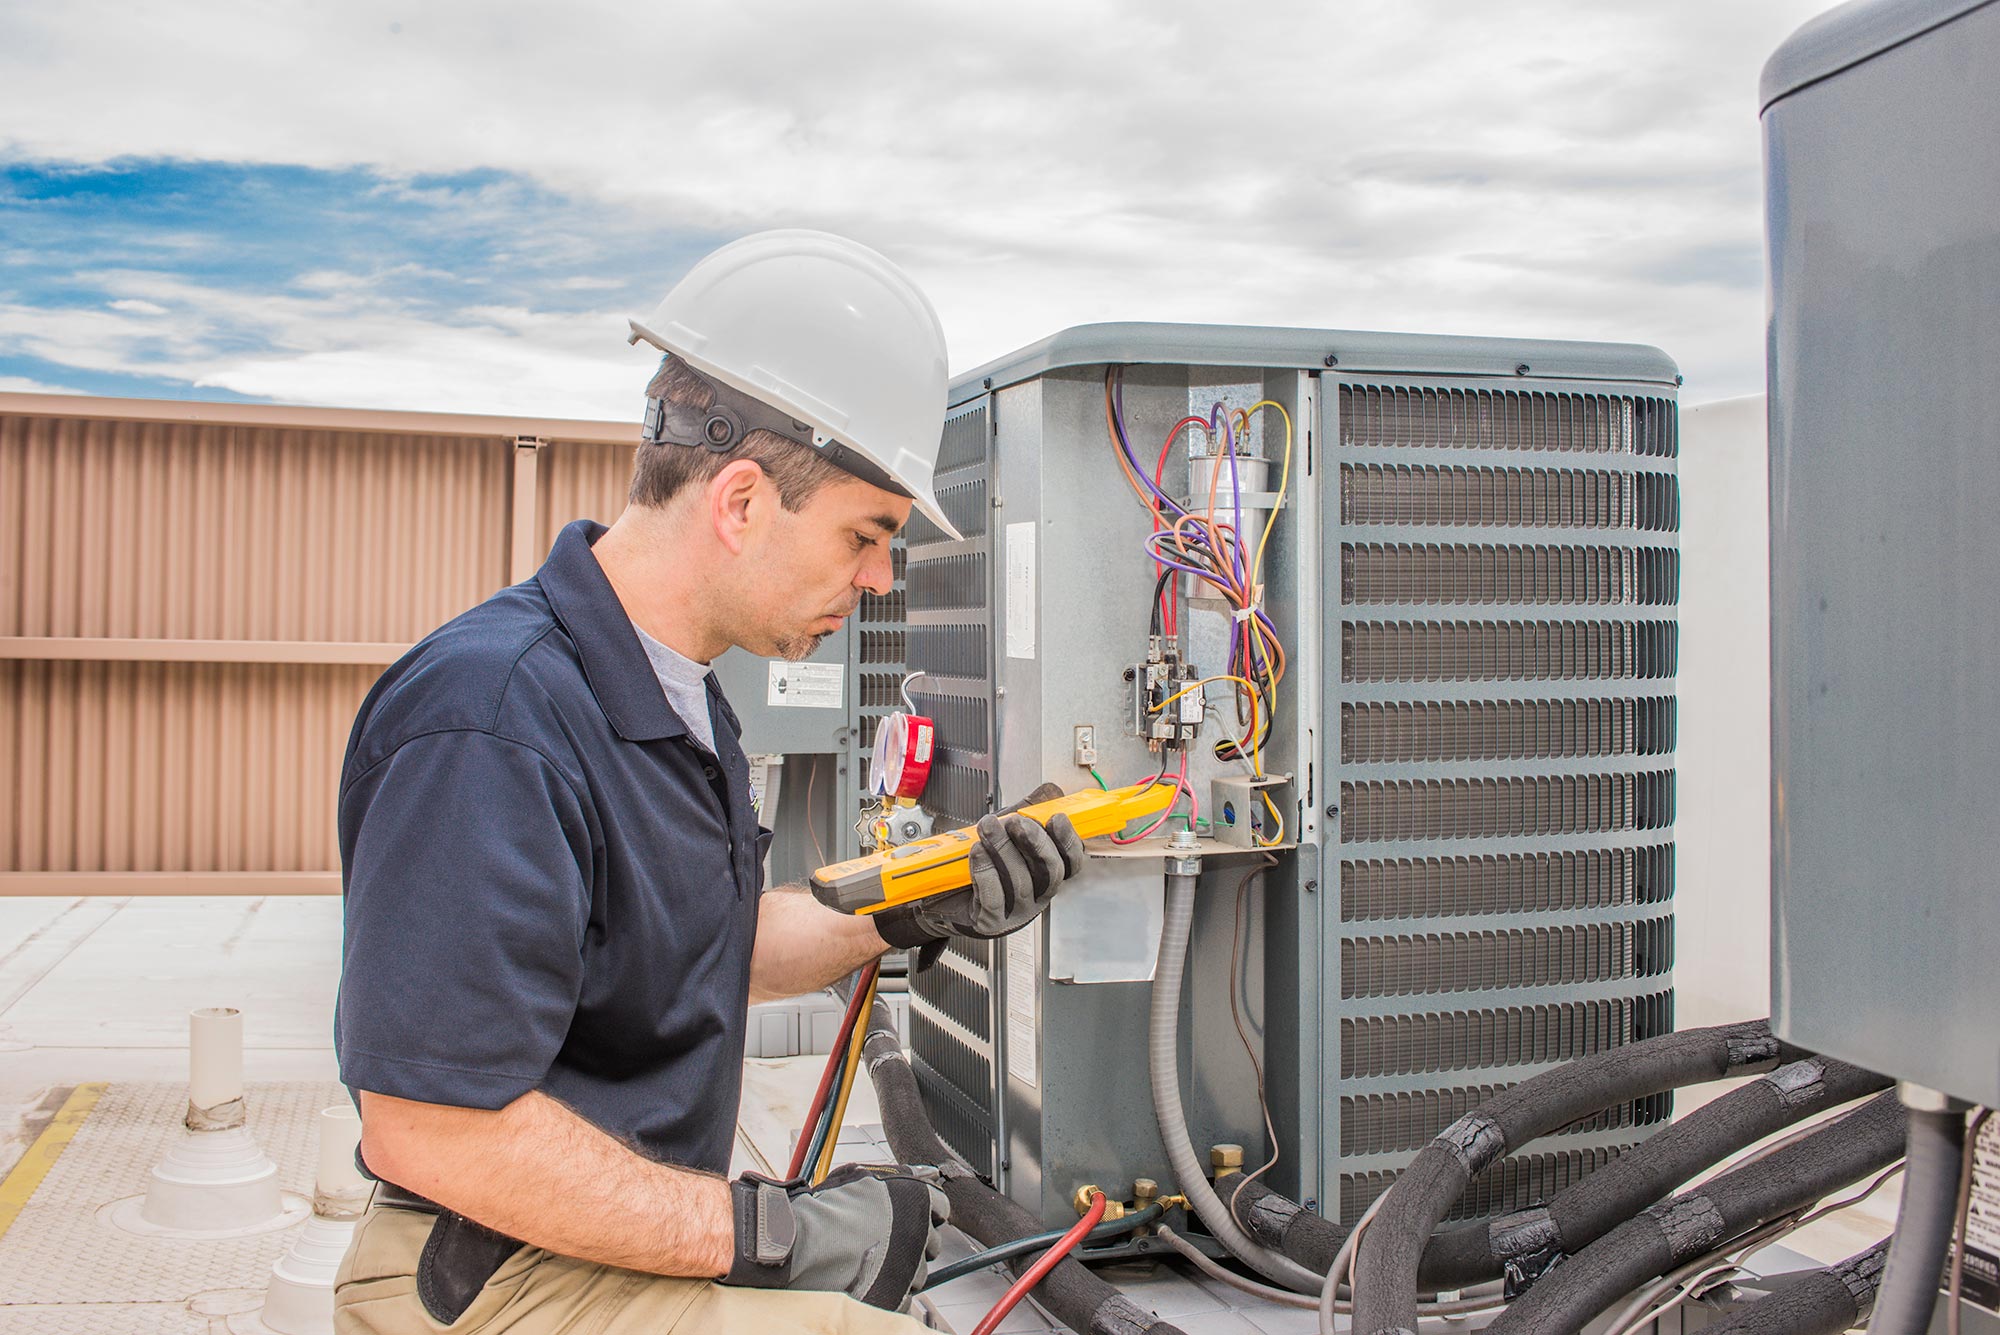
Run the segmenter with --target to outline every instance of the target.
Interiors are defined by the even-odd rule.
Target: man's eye
[[[857,531],[851,535],[857,552],[863,551],[876,544],[876,540],[872,535]]]

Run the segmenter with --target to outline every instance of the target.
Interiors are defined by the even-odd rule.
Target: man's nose
[[[891,544],[886,541],[870,546],[868,555],[854,581],[855,585],[865,591],[880,596],[892,592],[894,580],[893,558]]]

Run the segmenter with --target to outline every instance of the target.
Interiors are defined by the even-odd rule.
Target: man
[[[734,717],[706,663],[729,648],[803,658],[872,591],[891,587],[890,541],[914,507],[956,537],[931,488],[945,401],[944,339],[933,310],[908,278],[873,251],[821,233],[779,232],[744,238],[700,262],[635,334],[662,350],[627,508],[611,527],[571,523],[537,575],[435,631],[386,673],[361,707],[345,762],[339,803],[346,929],[335,1047],[363,1116],[362,1160],[380,1182],[339,1276],[336,1326],[343,1332],[436,1332],[895,1331],[947,1206],[932,1181],[909,1169],[841,1170],[819,1188],[727,1179],[749,1002],[823,987],[883,952],[965,935],[998,937],[1031,921],[1084,856],[1068,822],[989,817],[980,823],[973,889],[867,919],[836,914],[798,891],[762,893],[763,848]]]

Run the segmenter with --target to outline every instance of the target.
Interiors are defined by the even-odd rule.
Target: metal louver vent
[[[1566,546],[1347,544],[1342,547],[1343,601],[1352,604],[1415,603],[1468,604],[1672,605],[1678,598],[1679,556],[1675,549]]]
[[[919,610],[963,610],[984,608],[989,600],[985,552],[974,551],[920,561],[910,573],[908,581],[909,607]]]
[[[1564,912],[1666,902],[1673,894],[1674,848],[1669,844],[1623,848],[1348,862],[1343,868],[1342,919],[1353,922],[1505,913]]]
[[[1337,533],[1328,541],[1339,570],[1338,765],[1340,1066],[1344,1078],[1392,1077],[1421,1087],[1342,1095],[1339,1114],[1341,1154],[1360,1161],[1338,1176],[1341,1217],[1352,1223],[1431,1134],[1516,1077],[1508,1071],[1606,1050],[1671,1028],[1675,779],[1679,496],[1675,407],[1670,397],[1631,393],[1348,383],[1337,388]],[[1621,1106],[1498,1164],[1474,1183],[1452,1214],[1459,1219],[1525,1207],[1593,1170],[1670,1115],[1670,1098]]]
[[[1672,458],[1678,453],[1672,400],[1595,394],[1342,385],[1339,392],[1341,445],[1560,451]]]
[[[984,702],[972,697],[947,695],[925,690],[920,682],[913,686],[911,697],[919,713],[934,720],[938,729],[938,745],[954,750],[982,753],[990,749],[989,722]]]
[[[1348,622],[1342,633],[1342,678],[1350,682],[1509,681],[1601,679],[1614,680],[1672,678],[1677,672],[1678,625],[1669,621],[1516,622]]]
[[[912,682],[911,701],[938,724],[937,750],[921,801],[945,829],[975,821],[991,806],[994,770],[992,700],[989,482],[991,471],[991,419],[984,401],[946,421],[934,481],[941,508],[963,537],[954,541],[916,513],[907,525],[907,667],[924,675]],[[998,1172],[997,1117],[999,1082],[994,1015],[993,954],[987,942],[953,941],[933,967],[911,974],[911,1062],[932,1122],[947,1145],[990,1178]]]
[[[1465,702],[1390,702],[1343,706],[1342,758],[1345,763],[1427,760],[1489,760],[1626,755],[1647,756],[1673,752],[1676,706],[1673,697]]]
[[[952,940],[931,968],[911,973],[910,1047],[912,1067],[931,1121],[945,1143],[990,1177],[996,1166],[995,1120],[991,1111],[997,1086],[993,1065],[993,998],[989,982],[992,956],[986,941]]]
[[[1677,478],[1672,475],[1571,469],[1365,465],[1349,465],[1342,468],[1342,521],[1349,524],[1551,527],[1671,532],[1678,527],[1679,501]]]
[[[1342,842],[1448,839],[1655,830],[1671,825],[1674,818],[1674,775],[1672,771],[1632,774],[1624,773],[1342,784]]]
[[[867,772],[872,760],[876,732],[883,718],[900,704],[900,684],[906,672],[902,657],[905,645],[906,595],[904,581],[907,554],[900,537],[891,542],[892,588],[885,594],[863,593],[856,610],[858,731],[850,755],[865,791]]]
[[[1672,918],[1519,929],[1344,939],[1342,943],[1342,994],[1345,999],[1564,985],[1652,977],[1672,966]]]
[[[1673,1030],[1673,993],[1667,991],[1636,997],[1407,1015],[1354,1017],[1341,1021],[1342,1077],[1361,1078],[1429,1071],[1443,1072],[1567,1061]]]

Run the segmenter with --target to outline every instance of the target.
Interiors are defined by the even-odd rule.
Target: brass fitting
[[[1141,1177],[1135,1180],[1133,1186],[1133,1206],[1135,1212],[1142,1212],[1157,1202],[1159,1189],[1156,1180]],[[1135,1232],[1134,1237],[1150,1236],[1153,1231],[1152,1226],[1146,1225],[1138,1228]]]
[[[1126,1212],[1126,1208],[1123,1202],[1111,1198],[1099,1187],[1093,1184],[1087,1184],[1077,1188],[1072,1197],[1072,1205],[1079,1217],[1086,1215],[1091,1207],[1094,1196],[1101,1194],[1106,1195],[1106,1207],[1101,1221],[1106,1222],[1123,1218]]]
[[[1213,1175],[1218,1181],[1227,1176],[1238,1173],[1242,1170],[1244,1155],[1243,1146],[1236,1144],[1218,1144],[1211,1147],[1210,1155]]]

